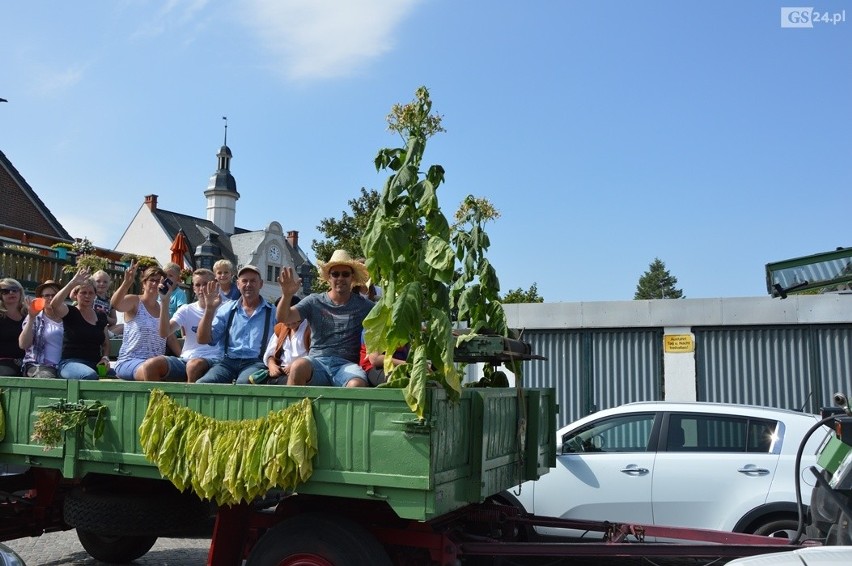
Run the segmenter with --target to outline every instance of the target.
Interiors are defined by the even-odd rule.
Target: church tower
[[[227,118],[223,117],[226,121],[224,143],[217,154],[218,162],[218,169],[211,177],[207,189],[204,193],[207,200],[207,220],[213,223],[229,235],[234,234],[235,226],[235,205],[240,196],[236,189],[236,182],[230,171],[231,151],[227,145]]]

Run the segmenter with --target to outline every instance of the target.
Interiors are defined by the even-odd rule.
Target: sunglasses
[[[334,278],[348,278],[352,275],[351,271],[342,272],[344,271],[330,271],[330,276]]]
[[[1,289],[0,290],[0,294],[5,295],[12,293],[16,294],[20,293],[20,290],[16,288],[3,288]]]

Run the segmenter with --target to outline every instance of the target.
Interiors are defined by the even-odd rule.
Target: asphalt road
[[[75,530],[45,534],[40,537],[33,537],[11,540],[4,543],[18,553],[28,566],[53,566],[82,565],[91,566],[105,564],[89,556],[77,539]],[[209,539],[175,539],[161,538],[148,553],[130,564],[150,566],[202,566],[206,564],[210,541]]]
[[[51,533],[38,537],[16,539],[4,543],[18,553],[24,560],[27,566],[104,566],[105,564],[90,557],[79,543],[74,530]],[[146,555],[130,564],[142,566],[202,566],[206,564],[210,540],[205,538],[173,539],[161,538]],[[645,559],[641,558],[578,558],[558,560],[542,558],[540,559],[514,559],[502,561],[501,566],[707,566],[718,566],[725,564],[726,560],[674,558]]]

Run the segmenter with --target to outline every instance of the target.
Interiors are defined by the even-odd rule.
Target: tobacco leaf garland
[[[257,419],[224,421],[202,415],[175,402],[161,390],[152,389],[147,409],[139,428],[140,443],[146,458],[156,464],[161,474],[181,490],[191,489],[201,498],[214,500],[220,505],[233,505],[243,501],[250,501],[274,488],[293,488],[309,479],[313,471],[313,459],[317,452],[316,426],[310,400],[306,398],[292,405]]]

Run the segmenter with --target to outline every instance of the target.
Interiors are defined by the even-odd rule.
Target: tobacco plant
[[[403,135],[405,147],[380,149],[375,160],[377,170],[390,170],[377,206],[361,239],[371,277],[382,287],[383,295],[364,322],[366,344],[369,351],[391,353],[407,343],[410,347],[407,364],[392,366],[390,354],[385,359],[385,373],[389,376],[387,387],[404,387],[406,403],[422,419],[425,408],[425,389],[429,381],[436,381],[445,388],[451,399],[457,399],[461,390],[460,375],[452,360],[455,343],[451,313],[455,312],[474,330],[488,329],[505,335],[505,318],[496,298],[499,286],[494,270],[483,257],[489,243],[481,225],[486,220],[477,204],[483,203],[470,196],[468,212],[457,226],[456,235],[439,207],[437,190],[444,181],[444,168],[433,164],[425,172],[421,170],[427,139],[442,130],[440,115],[430,114],[432,105],[427,88],[421,87],[416,92],[414,100],[405,106],[395,105],[388,118],[390,129]],[[456,259],[462,264],[461,277],[455,270]]]

